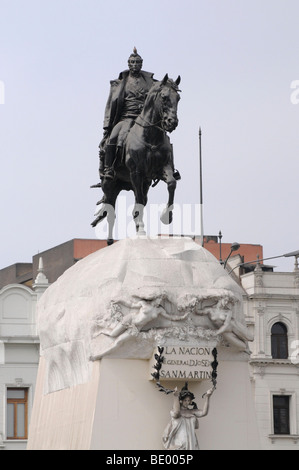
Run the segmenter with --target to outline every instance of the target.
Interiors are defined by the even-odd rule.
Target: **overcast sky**
[[[202,127],[204,233],[215,236],[221,229],[224,242],[263,244],[265,257],[275,256],[299,249],[298,222],[299,190],[299,131],[299,0],[153,0],[149,2],[141,0],[0,0],[0,138],[1,160],[0,182],[1,222],[0,269],[16,262],[30,262],[33,255],[74,238],[94,238],[99,234],[90,226],[101,191],[89,188],[98,181],[98,144],[101,138],[104,110],[109,90],[109,82],[127,67],[127,60],[135,45],[143,59],[143,70],[153,72],[158,80],[166,74],[175,79],[181,74],[181,99],[178,112],[179,126],[170,136],[174,146],[175,164],[182,176],[176,191],[178,223],[180,208],[187,206],[196,211],[199,203],[199,157],[198,128]],[[165,204],[167,197],[165,183],[160,183],[149,195],[149,205]],[[294,260],[281,258],[272,262],[281,270],[293,270]],[[124,193],[121,200],[122,212],[133,203],[132,195]]]

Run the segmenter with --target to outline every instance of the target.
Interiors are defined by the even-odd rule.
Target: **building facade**
[[[247,323],[254,333],[254,341],[250,346],[251,351],[250,368],[262,449],[289,450],[299,450],[299,269],[296,261],[294,271],[285,273],[263,271],[262,265],[258,264],[253,272],[247,273],[240,276],[241,284],[244,289],[244,311]]]
[[[36,316],[36,304],[39,298],[48,286],[48,281],[44,275],[40,263],[40,268],[34,284],[30,287],[22,284],[9,284],[0,290],[0,414],[0,449],[9,450],[26,450],[30,417],[33,401],[39,357],[39,338],[37,333]]]
[[[239,264],[263,257],[262,246],[243,244],[225,267],[242,287],[244,292],[244,313],[248,328],[254,333],[254,341],[249,345],[251,350],[250,367],[252,390],[254,395],[262,449],[299,450],[299,272],[297,258],[293,273],[275,273],[273,269],[258,262],[245,269],[239,268]],[[106,246],[103,240],[85,240],[75,239],[34,256],[32,263],[20,263],[0,271],[0,450],[26,449],[29,424],[34,395],[39,358],[39,341],[36,322],[36,305],[39,298],[51,283],[55,281],[65,270],[87,255]],[[230,253],[230,244],[223,244],[220,248],[217,237],[207,237],[204,246],[223,263]]]
[[[28,430],[33,402],[39,359],[39,339],[37,331],[36,314],[36,305],[39,298],[52,282],[56,280],[64,271],[89,254],[105,246],[106,242],[102,240],[90,240],[74,239],[32,257],[32,263],[17,263],[0,270],[0,450],[25,450],[27,445]],[[47,278],[43,271],[48,272]]]

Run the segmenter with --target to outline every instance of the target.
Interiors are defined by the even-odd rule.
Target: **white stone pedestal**
[[[218,354],[218,371],[217,388],[210,400],[210,414],[199,420],[198,441],[201,449],[255,449],[259,447],[257,427],[249,377],[248,354],[239,351],[246,350],[246,328],[242,307],[242,293],[240,288],[211,254],[190,239],[145,239],[122,240],[85,258],[68,270],[45,291],[38,304],[38,323],[41,342],[41,356],[29,434],[28,449],[49,449],[164,450],[162,443],[163,432],[169,421],[174,395],[161,393],[153,380],[149,380],[149,362],[157,345],[172,344],[176,340],[184,344],[200,345],[202,341],[216,341]],[[211,386],[210,380],[192,381],[188,385],[200,410],[203,405],[201,397]],[[166,388],[183,387],[184,381],[162,382]],[[230,319],[228,324],[224,323],[226,318]]]
[[[112,359],[105,358],[94,362],[91,380],[87,383],[74,386],[70,388],[43,395],[43,386],[45,370],[43,357],[41,358],[36,389],[34,407],[31,419],[28,450],[148,450],[164,450],[162,442],[162,434],[170,418],[173,396],[159,392],[154,382],[148,380],[148,360]],[[244,357],[237,360],[228,357],[226,352],[218,351],[218,378],[216,390],[211,398],[209,414],[199,420],[198,438],[200,450],[248,450],[259,449],[259,437],[253,400],[249,378],[248,362]],[[203,401],[201,397],[211,384],[207,381],[189,383],[189,388],[194,394],[199,410]],[[185,382],[163,382],[164,386],[173,389],[175,385],[181,388]]]

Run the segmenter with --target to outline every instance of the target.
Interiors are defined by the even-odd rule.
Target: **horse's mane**
[[[148,108],[147,107],[152,105],[152,102],[156,99],[157,95],[161,89],[161,87],[162,81],[156,81],[158,82],[154,82],[148,93],[144,104],[144,108]]]
[[[178,84],[173,80],[166,75],[163,80],[154,82],[154,83],[150,89],[146,98],[144,105],[144,110],[145,110],[152,106],[153,102],[157,97],[158,93],[162,90],[163,86],[167,86],[173,89],[178,92],[179,91]]]
[[[178,84],[172,79],[167,76],[163,79],[164,80],[154,82],[148,93],[148,97],[149,96],[153,93],[155,93],[161,90],[162,88],[162,86],[168,86],[178,92],[179,91]]]

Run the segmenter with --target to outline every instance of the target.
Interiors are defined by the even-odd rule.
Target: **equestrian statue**
[[[135,48],[127,61],[129,69],[120,73],[119,78],[110,82],[110,91],[105,111],[104,122],[104,134],[99,146],[99,170],[100,182],[92,187],[101,188],[103,192],[103,198],[96,204],[101,205],[92,224],[93,228],[107,216],[108,226],[108,245],[113,243],[113,229],[115,217],[115,206],[118,195],[123,190],[133,190],[135,198],[133,213],[137,234],[144,234],[143,212],[147,202],[149,188],[156,185],[160,181],[164,181],[167,185],[169,195],[167,204],[160,217],[163,224],[170,224],[172,220],[174,197],[177,182],[180,178],[180,174],[174,167],[173,149],[168,134],[178,126],[177,109],[180,98],[179,91],[180,76],[174,81],[166,74],[163,80],[159,81],[153,78],[153,74],[142,70],[143,60]]]

